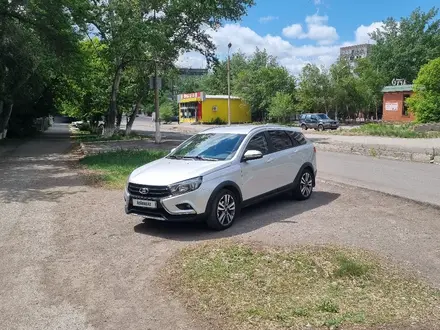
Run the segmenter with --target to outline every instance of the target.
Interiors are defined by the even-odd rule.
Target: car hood
[[[180,160],[163,158],[159,160],[152,162],[134,170],[130,176],[130,182],[138,184],[157,186],[164,186],[179,182],[196,177],[203,176],[226,167],[230,166],[229,161],[213,161],[191,160]]]

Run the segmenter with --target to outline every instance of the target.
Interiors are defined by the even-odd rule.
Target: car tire
[[[224,230],[231,227],[237,217],[239,216],[240,210],[239,200],[235,193],[227,189],[224,189],[217,193],[217,194],[213,200],[212,206],[207,218],[206,222],[209,228],[219,231]]]
[[[317,127],[318,131],[324,131],[324,126],[320,124],[319,126],[318,124],[318,129]]]
[[[292,195],[294,199],[299,200],[305,200],[309,199],[313,192],[313,174],[312,172],[308,167],[301,172],[298,182],[294,188],[293,190],[293,194]]]
[[[301,125],[302,130],[307,130],[308,129],[306,125],[304,124]]]

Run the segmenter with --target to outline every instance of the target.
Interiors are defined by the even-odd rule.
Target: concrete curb
[[[180,141],[166,140],[159,144],[156,144],[150,140],[125,140],[123,141],[105,141],[105,143],[99,142],[81,142],[80,147],[82,151],[85,156],[98,154],[101,153],[112,152],[122,150],[144,150],[148,149],[161,150],[167,150],[169,151],[173,148],[177,146],[181,143]]]
[[[372,145],[340,143],[327,143],[313,142],[318,151],[336,152],[343,153],[360,155],[388,159],[435,164],[440,164],[440,149],[433,148],[431,149],[415,149],[397,148],[381,145]]]

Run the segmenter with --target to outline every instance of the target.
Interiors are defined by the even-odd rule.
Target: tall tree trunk
[[[13,103],[3,102],[3,110],[1,114],[0,115],[0,136],[2,136],[3,138],[4,132],[7,129],[10,118],[12,111],[13,107]]]
[[[378,106],[376,102],[375,104],[375,111],[376,121],[378,121]]]
[[[121,124],[122,120],[122,117],[123,113],[119,111],[118,110],[116,121],[116,131],[119,131],[120,129]]]
[[[140,98],[137,102],[135,107],[131,114],[130,113],[129,119],[127,123],[125,134],[125,136],[129,136],[131,134],[132,128],[133,125],[140,108],[142,101]]]
[[[108,137],[113,135],[115,132],[115,124],[118,111],[117,106],[117,99],[123,70],[123,66],[119,65],[115,73],[113,81],[110,101],[109,110],[106,119],[105,127],[103,131],[103,135]]]

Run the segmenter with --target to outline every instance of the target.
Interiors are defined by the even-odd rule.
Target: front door
[[[263,153],[263,158],[241,163],[241,169],[242,183],[241,187],[243,200],[245,201],[261,195],[274,189],[276,189],[273,178],[276,174],[273,170],[273,157],[269,153],[269,145],[265,133],[258,133],[250,140],[245,150],[245,152],[249,150],[257,150]]]

